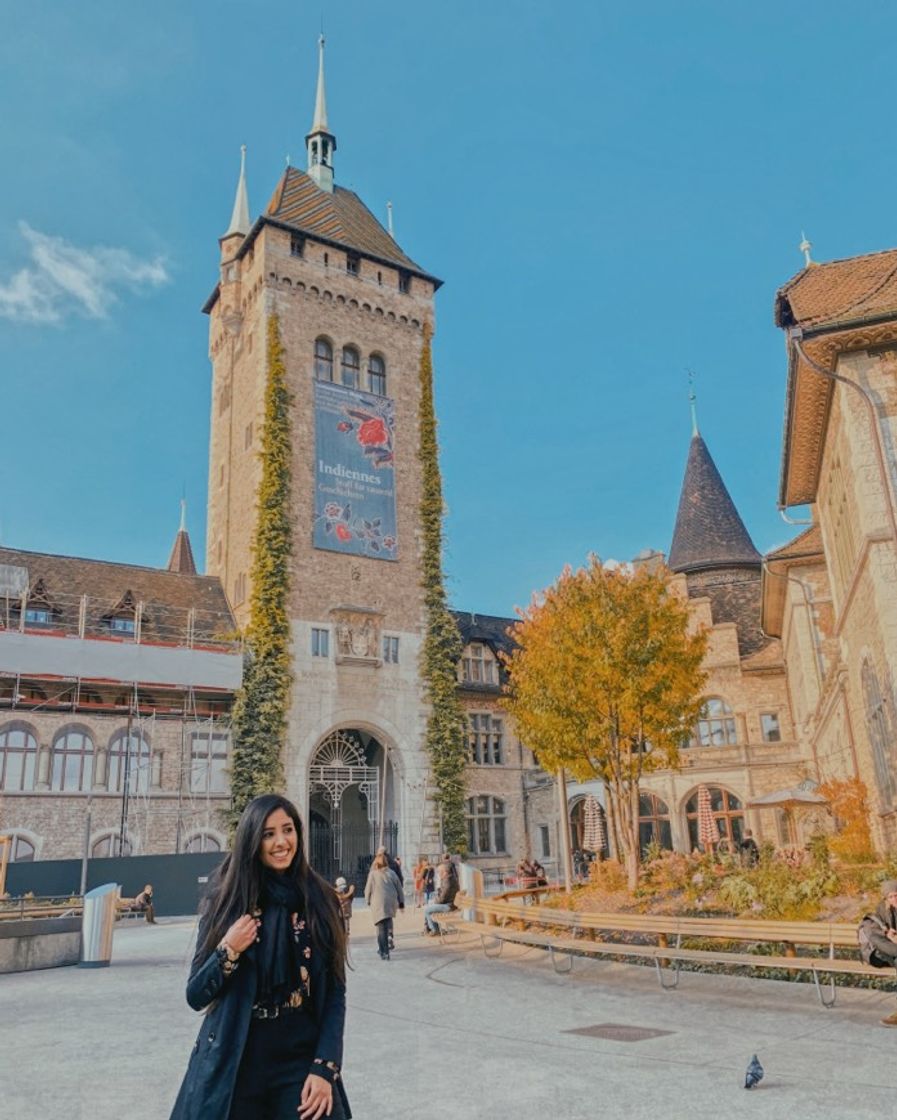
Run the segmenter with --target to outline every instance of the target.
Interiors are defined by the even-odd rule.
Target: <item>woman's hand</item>
[[[260,924],[259,920],[247,914],[242,916],[233,923],[226,933],[223,940],[234,952],[241,953],[250,947],[257,938],[258,928]]]
[[[301,1120],[319,1120],[323,1116],[329,1116],[332,1111],[332,1085],[325,1079],[310,1072],[303,1086],[298,1111]]]

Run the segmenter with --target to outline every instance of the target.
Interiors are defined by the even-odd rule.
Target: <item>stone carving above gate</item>
[[[336,638],[336,664],[357,664],[380,665],[382,613],[369,608],[346,605],[332,608],[330,612],[333,621]]]

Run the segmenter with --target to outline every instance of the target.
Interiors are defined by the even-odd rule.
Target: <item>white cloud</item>
[[[33,324],[58,323],[71,313],[79,313],[90,318],[105,318],[118,298],[117,291],[123,289],[140,292],[163,285],[170,280],[162,258],[143,260],[124,249],[101,246],[85,249],[74,245],[62,238],[45,234],[33,229],[26,222],[19,222],[19,230],[29,246],[30,262],[4,282],[0,279],[0,317]]]

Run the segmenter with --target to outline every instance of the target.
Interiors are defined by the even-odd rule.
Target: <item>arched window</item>
[[[33,862],[37,853],[32,839],[14,830],[9,830],[5,833],[11,840],[9,862]]]
[[[37,751],[37,741],[29,727],[25,724],[13,723],[0,728],[0,790],[9,791],[32,790],[34,787]]]
[[[198,832],[189,837],[185,846],[185,852],[190,853],[219,852],[223,850],[221,842],[219,838],[210,832]]]
[[[359,353],[355,348],[351,347],[344,347],[342,351],[341,370],[341,379],[344,386],[357,389],[359,385],[360,357]]]
[[[892,763],[893,737],[891,730],[889,716],[876,673],[868,661],[863,661],[861,675],[864,698],[867,729],[872,750],[875,774],[883,807],[888,809],[892,806],[895,795],[895,782]]]
[[[140,733],[132,730],[129,738],[127,730],[121,730],[111,738],[108,750],[107,773],[107,786],[110,792],[123,792],[126,771],[127,773],[128,793],[146,793],[150,784],[150,746]]]
[[[506,813],[505,802],[501,799],[487,795],[467,798],[467,815],[469,850],[474,855],[506,853]]]
[[[669,808],[667,804],[658,796],[653,793],[641,793],[639,797],[639,840],[640,848],[643,852],[652,841],[658,843],[663,849],[673,850]]]
[[[691,746],[706,746],[713,747],[737,744],[736,723],[730,707],[724,699],[712,696],[705,702],[694,736],[691,741]]]
[[[744,828],[744,816],[742,804],[736,796],[719,787],[709,786],[711,809],[718,828],[721,840],[728,840],[730,850],[734,850],[742,839]],[[686,814],[691,850],[699,848],[698,801],[698,790],[686,802]]]
[[[110,830],[95,837],[91,845],[91,858],[98,858],[124,856],[129,856],[133,854],[133,847],[126,833],[121,843],[119,831]]]
[[[84,728],[72,727],[63,730],[59,733],[53,743],[51,755],[51,790],[89,790],[92,782],[94,745],[88,732]]]
[[[315,379],[322,381],[333,381],[333,350],[329,341],[324,338],[318,338],[314,345],[314,361]]]
[[[384,359],[379,354],[371,354],[368,363],[368,388],[371,393],[382,396],[386,396],[386,368]]]

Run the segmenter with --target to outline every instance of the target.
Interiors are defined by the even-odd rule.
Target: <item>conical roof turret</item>
[[[168,571],[195,576],[197,572],[189,536],[186,527],[186,502],[182,499],[181,506],[181,517],[180,526],[173,545],[167,567]]]
[[[695,429],[691,440],[668,563],[673,572],[686,573],[716,568],[745,567],[760,567],[761,559],[700,433]]]

